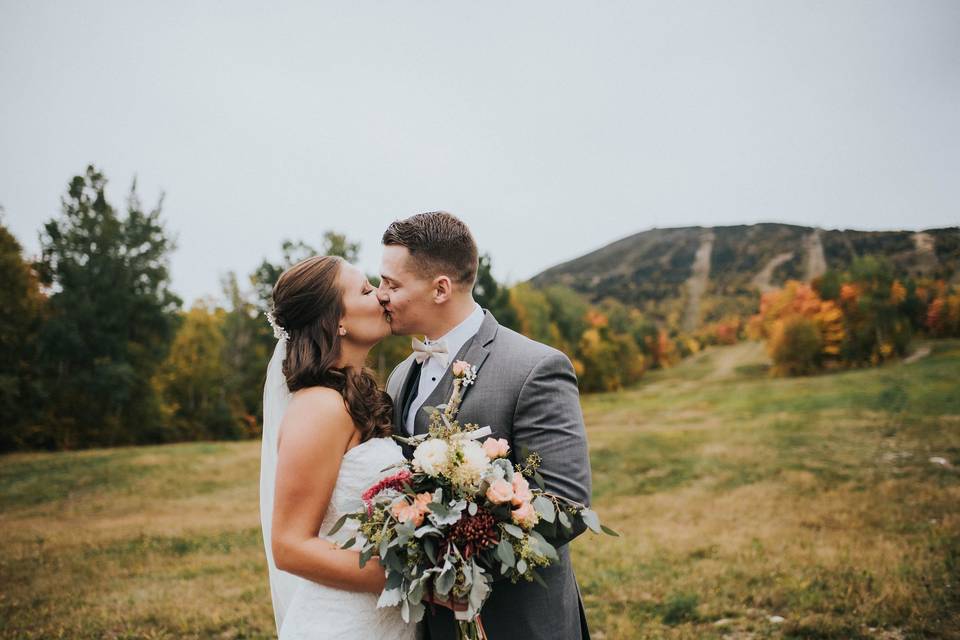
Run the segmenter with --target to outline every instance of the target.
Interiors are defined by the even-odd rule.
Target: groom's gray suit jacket
[[[459,416],[460,422],[492,427],[494,437],[508,439],[514,463],[522,447],[542,457],[540,472],[548,491],[588,505],[591,497],[591,473],[584,425],[574,369],[566,355],[556,349],[534,341],[499,324],[490,312],[486,310],[480,331],[466,343],[451,361],[464,360],[478,369],[477,381],[464,392]],[[566,542],[584,531],[581,526],[570,536],[550,539],[558,548],[559,561],[550,567],[537,569],[549,589],[534,582],[498,580],[482,611],[482,620],[489,637],[494,640],[585,640],[589,638],[586,621]],[[394,369],[387,382],[387,390],[394,402],[396,433],[403,434],[405,416],[401,415],[405,397],[411,386],[410,373],[414,360],[412,355]],[[428,605],[425,621],[429,640],[456,640],[457,634],[451,610],[437,606],[432,614]],[[443,405],[449,398],[454,384],[449,368],[423,406]],[[422,409],[416,414],[414,434],[428,432],[429,415]]]

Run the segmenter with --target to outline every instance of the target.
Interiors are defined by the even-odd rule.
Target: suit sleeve
[[[591,499],[592,480],[585,428],[579,397],[576,374],[569,359],[562,352],[553,352],[542,360],[531,370],[520,392],[513,422],[513,441],[515,453],[518,457],[523,449],[539,454],[542,460],[539,471],[547,491],[589,506]],[[560,546],[580,535],[587,527],[575,525],[572,534],[564,534],[562,528],[557,526],[557,536],[545,536],[555,546]]]

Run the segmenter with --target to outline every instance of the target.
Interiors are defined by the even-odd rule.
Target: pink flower
[[[512,485],[513,489],[513,495],[512,504],[515,506],[519,506],[523,503],[528,503],[532,501],[533,496],[528,483],[521,473],[514,473]]]
[[[412,505],[404,500],[394,504],[391,510],[393,515],[399,522],[403,523],[412,522],[415,528],[422,524],[424,518],[424,514],[420,512],[416,505]]]
[[[428,505],[431,501],[432,497],[430,493],[421,493],[416,496],[412,504],[405,498],[394,503],[391,508],[391,512],[396,519],[401,523],[412,522],[415,527],[419,527],[423,522],[425,514],[429,511]]]
[[[500,504],[509,502],[513,499],[514,493],[512,484],[502,479],[498,479],[491,484],[486,493],[486,497],[494,504]]]
[[[501,439],[487,438],[483,443],[483,448],[489,459],[493,460],[497,458],[506,457],[509,451],[509,445],[506,439],[500,438]]]
[[[455,377],[460,377],[464,375],[468,372],[470,368],[470,364],[468,362],[461,360],[456,360],[452,365],[452,372]]]
[[[512,511],[511,515],[514,523],[524,528],[532,528],[538,521],[538,515],[530,502],[524,502]]]

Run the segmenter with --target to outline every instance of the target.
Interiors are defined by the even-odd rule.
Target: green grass
[[[594,479],[594,506],[622,538],[583,534],[571,547],[594,638],[960,638],[960,341],[934,343],[932,355],[917,362],[796,379],[770,379],[760,351],[748,345],[711,350],[672,370],[653,372],[635,390],[584,397]],[[6,538],[0,553],[0,638],[270,638],[274,631],[258,515],[259,442],[200,443],[51,454],[16,454],[0,458],[0,522]],[[944,457],[953,467],[931,463],[930,457]]]

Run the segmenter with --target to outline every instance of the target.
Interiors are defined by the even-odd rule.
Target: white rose
[[[485,473],[489,471],[490,461],[482,445],[474,440],[470,440],[460,443],[460,461],[451,472],[453,478],[458,484],[465,485],[477,484]]]
[[[419,445],[415,450],[413,456],[414,463],[428,475],[435,476],[446,471],[447,467],[449,451],[448,445],[445,441],[438,439],[429,439]]]

